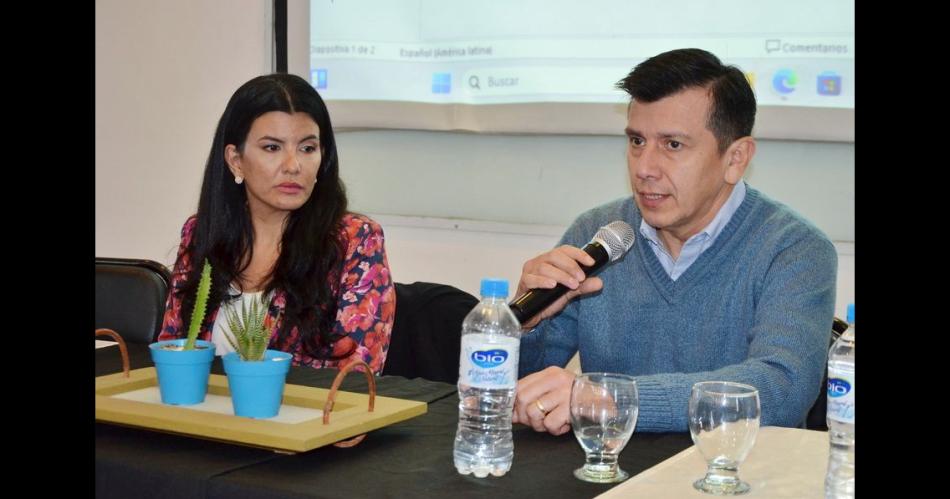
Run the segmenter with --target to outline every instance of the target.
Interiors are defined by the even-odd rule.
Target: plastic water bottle
[[[521,329],[519,322],[507,305],[508,281],[503,279],[482,279],[481,284],[481,301],[464,319],[462,328],[460,364],[460,375],[458,383],[459,401],[459,421],[454,446],[454,463],[459,473],[466,475],[472,473],[477,477],[502,476],[510,469],[513,457],[512,424],[511,420],[517,380]]]
[[[855,443],[854,428],[855,347],[854,304],[849,304],[847,314],[848,329],[835,342],[829,351],[828,374],[827,422],[830,439],[830,452],[828,470],[825,482],[825,498],[854,498],[854,447]]]

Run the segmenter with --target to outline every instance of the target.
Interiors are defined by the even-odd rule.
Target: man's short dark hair
[[[622,80],[617,83],[617,87],[627,92],[634,101],[649,103],[654,102],[691,87],[708,87],[712,103],[706,127],[717,137],[720,155],[724,152],[732,142],[739,138],[751,135],[756,112],[755,95],[743,72],[736,67],[725,65],[712,53],[699,49],[692,48],[674,50],[657,55],[639,64]]]

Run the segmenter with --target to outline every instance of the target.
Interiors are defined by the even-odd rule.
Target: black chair
[[[127,342],[146,344],[153,342],[157,338],[162,324],[166,298],[171,280],[171,275],[168,269],[160,263],[149,260],[96,257],[96,273],[95,296],[96,305],[95,328],[106,328],[114,330]]]
[[[805,425],[805,429],[824,431],[828,430],[826,421],[827,403],[827,368],[825,368],[818,398],[809,411],[806,418]],[[836,317],[833,319],[832,332],[829,345],[829,349],[834,343],[848,328],[848,323]]]
[[[475,296],[449,285],[424,282],[415,282],[411,284],[395,283],[396,307],[389,349],[382,374],[414,378],[419,377],[430,380],[457,383],[459,372],[461,330],[463,319],[479,301]]]

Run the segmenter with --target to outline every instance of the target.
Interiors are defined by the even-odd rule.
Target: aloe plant
[[[255,298],[251,299],[249,306],[246,302],[242,307],[241,313],[230,307],[225,307],[227,321],[231,334],[225,334],[228,341],[243,361],[262,361],[273,331],[269,328],[265,328],[264,321],[268,310],[262,299]]]
[[[194,348],[198,333],[205,316],[211,285],[211,266],[207,259],[205,259],[196,294],[195,306],[191,316],[191,320],[186,343],[182,350],[192,350]]]

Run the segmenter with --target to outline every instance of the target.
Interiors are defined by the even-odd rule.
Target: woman
[[[218,124],[204,174],[197,214],[185,221],[159,341],[186,336],[204,259],[212,265],[212,289],[199,339],[214,341],[219,356],[232,350],[226,338],[227,322],[221,307],[233,307],[240,312],[242,303],[261,298],[269,304],[265,324],[273,333],[269,347],[293,353],[293,365],[341,368],[352,362],[363,359],[377,375],[383,370],[395,309],[395,295],[383,243],[383,229],[368,217],[348,212],[344,186],[339,177],[334,136],[326,106],[316,91],[302,78],[284,73],[256,77],[240,87],[232,96]]]

